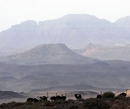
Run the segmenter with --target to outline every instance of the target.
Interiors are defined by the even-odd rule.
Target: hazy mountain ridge
[[[115,22],[115,24],[121,27],[130,28],[130,16],[125,16],[127,17],[123,17],[119,19]]]
[[[129,80],[130,62],[120,61],[108,61],[104,62],[98,62],[94,64],[58,64],[34,65],[24,65],[0,64],[0,74],[1,79],[0,88],[4,90],[23,91],[29,91],[33,89],[44,89],[54,87],[52,88],[58,87],[62,87],[62,89],[66,88],[63,86],[68,86],[71,88],[72,85],[75,89],[78,89],[74,86],[78,85],[82,87],[86,86],[86,90],[88,89],[95,88],[99,88],[106,89],[104,88],[111,89],[125,89],[129,87],[130,82]],[[14,77],[14,79],[12,78],[7,84],[7,81],[3,80],[3,78],[7,78],[10,77]],[[88,86],[92,86],[93,87],[88,87]]]
[[[35,21],[26,21],[22,23],[12,27],[8,30],[4,31],[0,33],[0,50],[1,56],[10,53],[9,49],[16,50],[14,55],[3,57],[2,56],[0,60],[7,63],[0,62],[0,88],[5,90],[28,91],[35,89],[45,89],[51,87],[77,86],[79,85],[84,86],[84,85],[88,86],[106,88],[112,88],[118,89],[123,88],[125,89],[129,87],[130,81],[129,83],[130,62],[120,61],[99,61],[96,59],[92,59],[84,56],[94,57],[102,59],[115,59],[114,57],[121,59],[130,60],[129,54],[130,52],[129,48],[130,35],[127,27],[120,27],[117,23],[112,23],[104,19],[99,19],[93,16],[89,15],[80,15],[68,15],[58,19],[36,23]],[[79,48],[82,46],[86,46],[82,51],[78,51],[85,55],[85,56],[78,55],[65,46],[66,45],[72,48],[75,47]],[[103,46],[113,45],[123,45],[127,43],[129,44],[127,46],[105,47]],[[19,53],[18,49],[20,50],[22,47],[22,53]],[[8,82],[4,81],[9,78]],[[59,44],[63,42],[65,44]],[[5,50],[6,52],[1,51]],[[89,43],[87,47],[86,45]],[[32,47],[37,46],[34,48]],[[19,65],[24,64],[26,65]]]
[[[32,41],[36,35],[35,32],[37,28],[36,22],[34,21],[33,21],[27,20],[29,21],[25,21],[20,24],[12,26],[11,28],[0,33],[1,48],[3,47],[12,49],[15,48],[26,47],[27,44],[32,42]]]
[[[124,46],[120,46],[106,47],[97,47],[99,46],[95,47],[91,48],[92,47],[87,48],[82,52],[78,54],[81,54],[88,57],[101,59],[102,60],[119,60],[130,61],[130,54],[129,56],[130,52],[130,45],[125,45],[127,46],[122,45]]]
[[[38,24],[34,21],[30,21],[32,20],[25,21],[20,24],[12,26],[11,28],[0,33],[0,46],[2,52],[2,48],[13,49],[29,49],[41,44],[54,43],[63,43],[71,47],[80,47],[78,48],[85,46],[90,42],[96,44],[113,45],[118,43],[122,43],[122,44],[130,42],[130,34],[128,30],[126,28],[122,27],[122,28],[117,25],[117,23],[112,23],[104,19],[99,19],[96,17],[91,15],[83,14],[70,14],[54,20],[42,21],[44,22],[40,21]]]
[[[1,91],[0,89],[0,99],[5,99],[18,98],[23,98],[24,96],[19,94],[19,93],[11,91]]]

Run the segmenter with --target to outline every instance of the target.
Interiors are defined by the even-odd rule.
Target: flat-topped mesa
[[[25,52],[10,56],[8,56],[8,60],[15,61],[15,62],[19,62],[38,64],[83,64],[92,63],[96,61],[96,60],[88,58],[89,57],[85,57],[76,53],[69,49],[66,45],[58,43],[59,44],[45,44],[39,45],[33,48],[32,49]]]

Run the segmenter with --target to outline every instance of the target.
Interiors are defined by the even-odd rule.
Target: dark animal
[[[40,98],[40,100],[47,101],[47,98],[49,97],[43,96],[38,98]]]
[[[67,97],[67,93],[65,93],[65,97],[62,93],[61,98],[61,100],[65,101]]]
[[[61,98],[60,94],[59,96],[58,94],[56,97],[56,100],[60,100]]]
[[[61,100],[65,101],[66,99],[66,92],[64,97],[62,93],[61,97],[59,94],[58,96],[56,92],[56,96],[54,96],[50,97],[50,100],[53,101],[57,100]]]
[[[48,93],[47,91],[47,96],[41,96],[39,97],[40,96],[36,97],[41,101],[47,101],[48,97]]]
[[[119,94],[119,96],[126,97],[127,94],[123,92],[124,93]]]
[[[75,94],[76,99],[79,100],[83,97],[79,94]]]
[[[27,102],[33,102],[35,100],[32,98],[27,98]]]
[[[66,96],[61,95],[63,96],[61,96],[57,95],[56,98],[56,100],[61,100],[65,101],[66,100]]]
[[[61,96],[61,100],[65,101],[66,100],[66,96]]]
[[[102,95],[98,94],[96,98],[102,98]]]
[[[61,95],[63,96],[57,95],[56,96],[52,96],[50,99],[53,101],[57,100],[61,100],[65,101],[66,100],[66,96]]]
[[[35,98],[29,98],[28,97],[27,102],[31,103],[35,103],[39,101]]]
[[[38,101],[35,97],[34,100],[35,103],[38,102]]]
[[[52,101],[55,101],[56,100],[56,96],[54,96],[50,97],[51,102]]]

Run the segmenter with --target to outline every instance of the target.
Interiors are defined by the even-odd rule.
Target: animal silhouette
[[[34,103],[38,102],[39,101],[35,98],[29,98],[28,97],[27,102]]]
[[[50,97],[51,102],[52,101],[55,101],[56,100],[56,96],[54,96]]]
[[[49,97],[51,98],[49,99],[53,101],[57,100],[61,100],[65,101],[66,99],[66,93],[64,97],[62,93],[61,97],[59,94],[58,96],[56,92],[56,96]]]
[[[78,100],[82,98],[81,94],[75,94],[75,98]]]
[[[102,98],[102,95],[100,94],[98,94],[96,98]]]
[[[40,100],[47,101],[48,97],[44,96],[38,98],[40,98]]]
[[[124,93],[119,94],[119,96],[126,97],[127,95],[127,94],[123,92]]]

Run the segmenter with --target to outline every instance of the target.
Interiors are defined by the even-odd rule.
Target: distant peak
[[[84,17],[88,16],[92,16],[88,14],[68,14],[63,16],[64,17],[69,17],[82,16],[86,16]]]
[[[65,46],[65,44],[60,43],[56,43],[54,44],[47,44],[37,45],[40,46]]]
[[[125,16],[127,17],[123,17],[119,19],[115,22],[115,24],[121,27],[126,27],[126,28],[130,27],[130,16]]]
[[[120,18],[115,22],[121,21],[125,21],[130,20],[130,16],[126,16],[121,18]]]
[[[27,20],[25,21],[24,21],[20,24],[27,25],[28,25],[32,24],[37,25],[37,22],[33,20]]]
[[[64,16],[63,15],[62,19],[84,19],[84,20],[92,18],[91,19],[93,18],[98,19],[98,18],[92,15],[86,14],[68,14]]]
[[[32,20],[27,20],[22,22],[19,24],[11,26],[14,28],[16,27],[17,28],[19,26],[23,26],[24,27],[28,26],[33,27],[31,26],[36,27],[37,26],[37,22]]]
[[[55,44],[45,44],[39,45],[35,47],[34,46],[34,50],[36,48],[58,48],[56,47],[60,48],[58,47],[63,48],[67,48],[65,44],[57,43]]]

